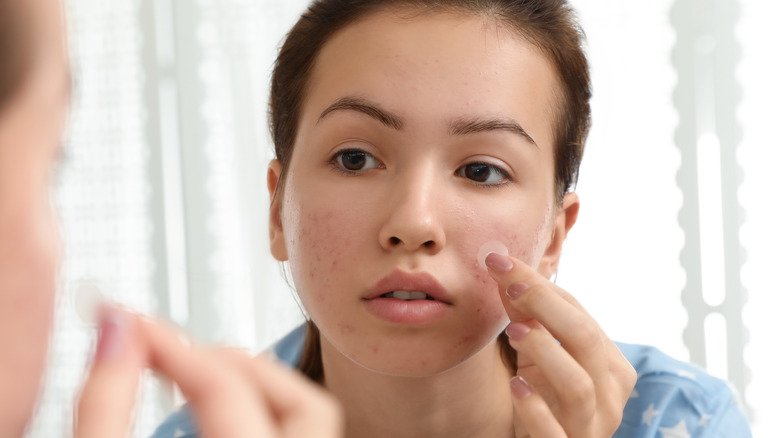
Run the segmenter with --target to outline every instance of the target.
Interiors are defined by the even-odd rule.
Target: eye
[[[380,167],[380,162],[374,156],[367,152],[359,149],[348,149],[337,152],[334,156],[331,161],[337,168],[348,173],[352,173],[374,169]]]
[[[487,185],[502,185],[510,180],[508,173],[497,166],[481,162],[476,162],[464,165],[456,171],[457,175],[463,177],[480,184]]]

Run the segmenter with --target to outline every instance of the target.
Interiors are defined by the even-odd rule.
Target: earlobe
[[[269,164],[267,172],[267,185],[270,199],[269,224],[269,238],[271,253],[278,261],[286,261],[288,258],[281,218],[281,198],[280,187],[282,166],[278,159],[274,159]]]
[[[569,231],[575,223],[578,216],[580,204],[579,199],[577,194],[573,192],[565,193],[562,204],[558,208],[554,221],[551,239],[538,267],[538,271],[549,279],[557,270],[561,255],[563,244]]]

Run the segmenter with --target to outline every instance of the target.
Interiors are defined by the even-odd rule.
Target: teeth
[[[395,291],[382,295],[388,297],[405,300],[411,300],[428,299],[428,295],[426,293],[418,291],[406,291],[400,290],[402,291]]]

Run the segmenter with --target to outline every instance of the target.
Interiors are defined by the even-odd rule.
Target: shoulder
[[[302,324],[294,329],[277,342],[266,352],[277,359],[282,363],[286,364],[292,367],[296,367],[299,363],[303,352],[307,328],[307,324]]]
[[[197,438],[197,429],[191,416],[188,409],[185,406],[180,409],[169,416],[165,420],[155,431],[150,438]]]
[[[638,378],[635,388],[624,410],[623,422],[614,437],[681,437],[752,437],[749,426],[735,393],[727,383],[707,373],[697,366],[677,360],[650,346],[616,343],[624,355],[635,368]]]

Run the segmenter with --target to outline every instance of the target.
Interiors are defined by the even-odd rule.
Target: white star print
[[[637,389],[635,387],[632,392],[629,398],[639,398],[640,396],[640,395]]]
[[[707,427],[708,423],[708,421],[712,416],[708,414],[702,414],[701,418],[700,416],[699,426],[706,427]]]
[[[654,405],[652,402],[644,412],[643,411],[642,418],[642,423],[644,424],[651,425],[652,423],[652,419],[660,413],[660,411],[654,409]]]
[[[177,428],[175,432],[174,433],[173,438],[178,438],[183,437],[185,436],[185,432],[180,428]]]
[[[658,428],[664,438],[692,438],[687,429],[685,422],[682,419],[677,425],[672,428]]]

